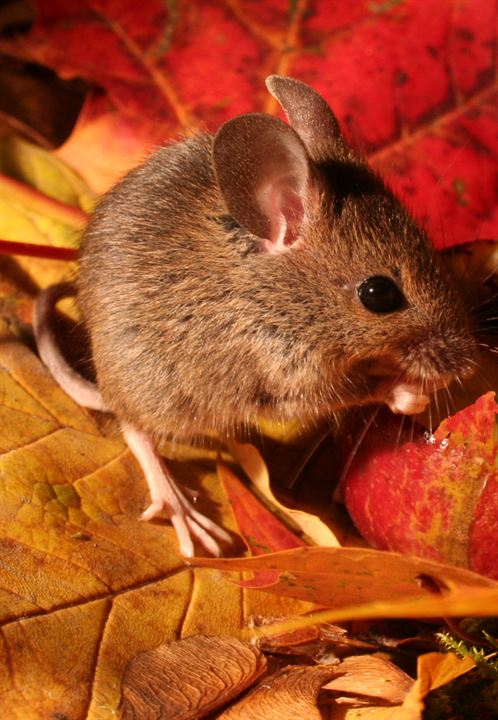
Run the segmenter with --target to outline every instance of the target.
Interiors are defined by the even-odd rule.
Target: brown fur
[[[107,405],[125,422],[131,422],[155,436],[191,437],[213,429],[227,435],[240,427],[253,425],[259,415],[315,421],[339,407],[374,401],[383,376],[431,385],[471,371],[476,348],[458,292],[440,267],[424,233],[376,176],[350,151],[339,136],[334,137],[334,154],[323,159],[323,142],[315,154],[306,142],[311,179],[304,199],[305,217],[299,229],[300,242],[280,253],[260,252],[260,239],[239,225],[231,215],[213,168],[211,135],[203,135],[159,149],[147,162],[133,171],[102,200],[86,233],[81,259],[78,300],[91,337],[98,384]],[[358,300],[357,287],[365,278],[380,274],[394,279],[406,297],[406,306],[392,313],[374,314]]]

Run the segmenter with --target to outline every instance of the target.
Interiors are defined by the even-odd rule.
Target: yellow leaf
[[[0,391],[2,420],[0,470],[0,617],[3,627],[0,649],[0,715],[11,720],[28,720],[59,715],[78,720],[109,720],[117,715],[122,672],[133,655],[172,640],[198,633],[238,635],[252,615],[282,616],[309,611],[313,605],[225,584],[219,570],[186,567],[179,554],[175,533],[167,521],[140,523],[138,517],[149,499],[146,485],[138,466],[119,437],[104,437],[91,415],[73,402],[55,383],[36,357],[0,323]],[[195,452],[190,459],[187,448],[176,448],[175,456],[189,476],[189,485],[202,488],[199,503],[229,529],[235,526],[214,468],[205,466],[213,454]]]
[[[75,222],[78,217],[78,212],[70,213],[71,208],[79,209],[87,213],[93,209],[96,198],[95,194],[78,174],[62,160],[52,153],[40,147],[15,136],[8,136],[0,139],[0,172],[19,181],[68,206],[67,222]]]
[[[0,239],[10,241],[68,248],[78,247],[82,231],[87,220],[87,214],[94,206],[96,197],[80,177],[61,160],[45,150],[15,137],[0,138]],[[75,272],[75,264],[24,257],[18,257],[17,262],[24,272],[41,287],[72,276]]]

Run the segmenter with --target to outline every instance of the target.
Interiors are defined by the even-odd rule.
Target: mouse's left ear
[[[308,155],[302,141],[293,129],[278,119],[267,115],[255,113],[239,116],[227,122],[218,130],[213,143],[213,163],[219,187],[230,213],[240,225],[261,238],[261,249],[270,252],[278,252],[287,249],[299,240],[310,181],[310,171]]]
[[[286,114],[290,123],[302,140],[311,159],[317,163],[329,160],[349,161],[354,160],[350,148],[342,136],[338,122],[330,107],[318,92],[306,84],[290,77],[272,75],[267,77],[266,82],[267,88],[279,103]]]

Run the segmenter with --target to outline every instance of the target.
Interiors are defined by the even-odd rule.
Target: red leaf
[[[400,420],[386,414],[380,421],[381,432],[372,432],[367,435],[355,456],[343,483],[344,498],[350,514],[361,533],[374,547],[399,551],[467,567],[477,572],[498,578],[498,548],[495,535],[498,524],[498,493],[496,415],[498,409],[493,392],[483,396],[474,404],[441,423],[435,434],[429,438],[420,427],[413,437],[409,422],[400,434]]]
[[[332,105],[350,137],[370,154],[375,166],[384,174],[428,229],[436,244],[441,247],[480,237],[498,237],[498,135],[496,131],[497,80],[495,71],[496,7],[494,0],[457,3],[446,0],[330,3],[326,0],[273,0],[264,4],[241,0],[207,0],[201,3],[166,4],[158,0],[143,0],[139,8],[130,0],[84,0],[76,5],[55,0],[37,0],[38,18],[27,38],[0,43],[7,51],[50,66],[64,77],[82,77],[102,90],[90,99],[74,138],[61,153],[103,189],[151,147],[189,128],[206,127],[211,130],[236,113],[258,110],[276,112],[276,105],[264,88],[264,77],[272,72],[288,74],[311,83]],[[86,149],[78,148],[78,137]]]
[[[273,513],[269,511],[226,465],[219,463],[218,468],[218,475],[223,483],[228,496],[241,533],[253,554],[257,555],[305,546],[306,544],[289,530]]]

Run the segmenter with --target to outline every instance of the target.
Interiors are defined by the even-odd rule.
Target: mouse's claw
[[[163,459],[158,452],[150,436],[132,426],[126,425],[123,429],[123,434],[130,449],[141,466],[146,478],[151,496],[151,502],[142,514],[140,520],[150,520],[162,511],[167,513],[177,534],[182,554],[188,557],[194,556],[194,549],[193,538],[197,539],[208,552],[215,556],[222,556],[222,551],[217,541],[232,543],[229,533],[194,508],[187,495],[174,479]]]
[[[157,498],[153,500],[140,517],[140,520],[150,520],[163,511],[166,511],[175,529],[180,544],[181,554],[190,557],[194,555],[192,536],[196,538],[211,555],[218,557],[222,556],[222,551],[215,538],[226,543],[231,544],[231,537],[227,532],[211,520],[192,507],[191,503],[186,499],[182,491],[168,473],[166,465],[162,463],[167,479],[175,493],[177,501],[172,503],[169,496],[163,499]]]

